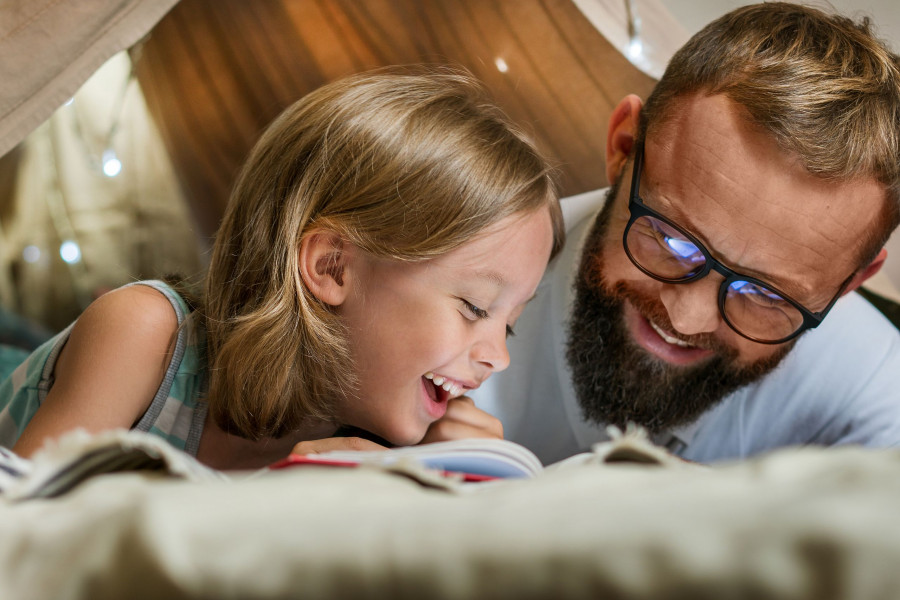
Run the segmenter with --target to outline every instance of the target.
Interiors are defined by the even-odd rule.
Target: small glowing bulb
[[[37,246],[33,245],[27,245],[23,250],[23,259],[25,262],[33,264],[39,261],[41,256],[41,251]]]
[[[499,57],[495,59],[495,64],[499,72],[504,73],[508,72],[509,67],[505,60]]]
[[[122,171],[122,163],[117,157],[114,150],[108,149],[104,151],[102,158],[102,169],[104,174],[108,177],[115,177]]]
[[[631,39],[628,49],[628,54],[630,58],[634,59],[638,58],[642,55],[643,51],[643,47],[642,42],[639,38],[635,37]]]
[[[78,263],[81,259],[81,251],[79,246],[75,241],[67,240],[60,245],[60,256],[62,260],[69,264]]]

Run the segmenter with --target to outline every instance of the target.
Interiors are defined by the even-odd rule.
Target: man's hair
[[[564,239],[564,227],[550,168],[531,142],[486,96],[482,88],[467,74],[449,69],[406,68],[360,74],[325,85],[287,108],[262,135],[239,174],[214,245],[202,311],[207,332],[211,413],[223,430],[251,439],[283,436],[301,426],[308,418],[333,419],[337,401],[355,395],[357,384],[343,326],[332,308],[315,298],[300,276],[299,251],[303,239],[314,230],[329,230],[371,255],[403,261],[425,260],[451,251],[506,217],[548,208],[554,228],[554,255]]]
[[[765,3],[738,8],[706,26],[673,56],[664,74],[642,109],[639,140],[673,116],[678,100],[693,94],[722,94],[744,109],[751,124],[772,135],[780,148],[798,157],[813,175],[836,180],[875,179],[885,187],[887,197],[879,227],[870,233],[870,239],[861,240],[861,266],[871,262],[900,221],[900,58],[874,36],[867,18],[858,23],[846,17],[791,3]]]

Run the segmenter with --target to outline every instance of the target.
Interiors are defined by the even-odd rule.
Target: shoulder
[[[177,328],[179,320],[170,300],[159,290],[145,285],[131,285],[111,291],[101,296],[86,309],[76,324],[75,329],[85,325],[94,325],[104,329],[125,328],[125,333],[134,333],[165,330],[171,333]]]
[[[744,436],[750,444],[779,445],[799,443],[885,445],[900,445],[900,333],[874,308],[857,294],[851,293],[841,300],[819,327],[803,335],[782,363],[771,373],[758,382],[744,388],[720,406],[719,420],[737,419],[735,412],[740,413]]]
[[[795,401],[808,397],[818,405],[827,402],[845,405],[853,398],[885,386],[895,386],[894,395],[900,408],[900,332],[872,306],[856,293],[852,293],[839,300],[832,311],[819,327],[804,334],[779,367],[760,382],[767,392],[777,391],[781,396],[787,395]]]
[[[801,338],[796,349],[809,357],[820,360],[824,359],[854,370],[861,369],[866,365],[875,366],[884,359],[896,358],[900,360],[900,331],[877,309],[859,294],[854,292],[840,299],[832,311],[819,327]],[[900,381],[900,371],[895,374]]]
[[[88,363],[96,368],[122,369],[129,372],[153,364],[155,372],[170,353],[175,341],[180,321],[171,303],[163,293],[145,285],[134,285],[116,289],[101,296],[88,307],[74,324],[59,359],[56,370],[58,376],[65,374],[70,366],[76,366],[75,372],[81,372]]]
[[[93,302],[72,326],[67,339],[61,339],[58,356],[52,366],[52,375],[48,375],[49,388],[35,413],[16,442],[14,450],[28,455],[42,445],[45,440],[58,437],[67,431],[77,427],[92,431],[132,427],[146,411],[165,377],[176,344],[179,321],[169,300],[160,292],[145,286],[132,286],[108,292]]]

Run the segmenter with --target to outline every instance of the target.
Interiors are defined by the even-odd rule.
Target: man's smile
[[[666,332],[654,322],[647,319],[650,325],[666,342],[680,346],[686,348],[690,348],[695,346],[685,341],[675,337],[671,335]]]
[[[632,339],[637,345],[658,358],[671,365],[686,366],[695,364],[714,355],[713,351],[695,346],[686,342],[667,332],[640,313],[630,301],[624,300],[624,317],[627,329]]]

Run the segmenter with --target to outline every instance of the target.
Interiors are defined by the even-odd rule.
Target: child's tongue
[[[436,387],[431,380],[423,376],[422,378],[426,392],[430,399],[436,402],[438,401],[437,395],[437,391]]]
[[[436,385],[433,381],[427,378],[423,377],[423,380],[425,384],[425,388],[428,395],[434,402],[441,402],[447,400],[449,393],[441,387]]]

